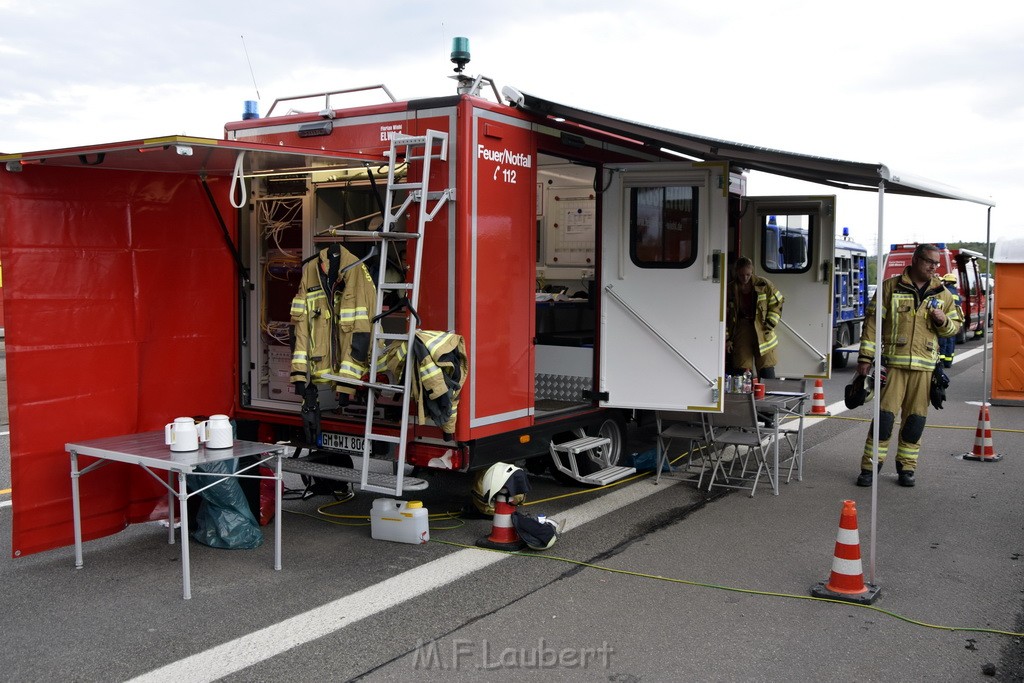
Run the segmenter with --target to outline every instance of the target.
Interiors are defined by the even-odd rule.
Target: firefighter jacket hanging
[[[752,292],[749,299],[741,292],[739,283],[734,281],[729,284],[727,300],[726,341],[732,341],[732,367],[752,370],[775,366],[776,360],[774,350],[779,342],[775,329],[781,318],[784,300],[782,293],[766,278],[753,276],[751,280]]]
[[[882,283],[880,292],[868,305],[863,326],[858,362],[872,362],[878,354],[875,341],[875,302],[882,302],[883,323],[880,337],[882,362],[886,367],[910,370],[932,371],[939,360],[939,338],[952,337],[957,334],[964,319],[954,297],[946,288],[939,277],[933,276],[922,295],[913,285],[907,268],[901,276],[889,278]],[[942,327],[935,327],[930,319],[929,309],[939,307],[947,317]]]
[[[341,245],[333,244],[320,251],[317,258],[305,264],[299,288],[291,303],[291,319],[294,345],[291,367],[291,382],[326,384],[331,381],[322,377],[325,373],[339,375],[358,382],[362,377],[367,365],[371,330],[370,317],[376,306],[376,290],[367,267]],[[351,397],[356,387],[338,382],[335,390]]]
[[[411,385],[411,396],[418,403],[421,422],[427,414],[435,424],[442,429],[446,441],[453,440],[460,392],[465,380],[468,366],[463,338],[457,334],[440,331],[418,330],[414,340],[412,360],[416,370]],[[402,381],[406,360],[406,342],[393,343],[379,359],[379,371],[387,372],[398,381]]]

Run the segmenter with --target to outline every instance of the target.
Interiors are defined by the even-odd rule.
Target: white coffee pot
[[[233,447],[233,428],[227,415],[218,414],[210,416],[208,420],[200,422],[197,426],[199,441],[205,444],[207,449],[220,449]]]
[[[191,418],[187,417],[178,417],[171,423],[166,424],[164,429],[165,435],[165,444],[170,446],[170,450],[176,452],[198,451],[199,445],[198,432],[195,421]]]

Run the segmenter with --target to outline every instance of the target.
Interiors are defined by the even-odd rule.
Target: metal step
[[[636,468],[632,467],[612,466],[588,475],[582,475],[580,480],[584,483],[600,486],[606,485],[619,480],[636,473]]]
[[[356,380],[346,377],[329,373],[323,373],[322,377],[326,379],[345,384],[346,386],[365,387],[380,390],[386,392],[393,392],[397,394],[405,393],[405,385],[396,385]]]
[[[357,484],[361,483],[361,471],[357,469],[332,465],[325,463],[313,462],[300,458],[283,458],[282,463],[282,470],[293,473],[338,481],[351,482]],[[384,489],[393,491],[397,485],[397,475],[373,472],[368,472],[367,483],[375,488],[367,490],[379,490]],[[403,491],[420,491],[428,488],[428,482],[419,478],[403,477]]]
[[[401,442],[400,437],[388,434],[368,433],[365,437],[377,441],[396,444]]]
[[[389,185],[389,190],[404,191],[414,191],[423,189],[423,182],[397,182]]]
[[[609,445],[612,439],[606,437],[586,436],[574,440],[557,444],[552,444],[551,448],[557,452],[563,452],[572,455]]]
[[[408,337],[407,333],[380,333],[376,336],[381,340],[390,341],[408,341]]]

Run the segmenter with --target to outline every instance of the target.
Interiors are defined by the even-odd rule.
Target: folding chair
[[[798,473],[802,479],[802,466],[803,452],[798,453],[799,425],[799,419],[787,419],[778,425],[778,435],[784,439],[790,450],[790,455],[787,459],[790,465],[785,483],[789,483],[793,474],[794,465],[799,463]],[[766,392],[778,391],[808,395],[808,380],[804,378],[778,378],[776,379],[766,379],[762,380],[766,388]],[[775,426],[770,422],[768,426]],[[791,416],[796,414],[791,412]]]
[[[657,447],[657,454],[655,484],[659,483],[662,469],[669,458],[669,449],[674,440],[687,440],[687,454],[686,473],[691,473],[695,449],[701,460],[701,476],[704,470],[712,440],[707,418],[704,413],[689,411],[656,411]]]
[[[772,445],[773,435],[762,436],[761,427],[761,419],[756,410],[754,394],[726,396],[723,413],[709,416],[713,434],[714,447],[710,453],[714,464],[711,474],[708,490],[715,486],[739,489],[750,489],[750,496],[753,497],[762,472],[766,473],[774,492],[775,482],[772,471],[766,460],[767,449]],[[740,476],[733,476],[731,471],[735,464],[735,456],[729,461],[724,460],[727,446],[732,446],[737,455],[740,446],[747,448]],[[746,472],[746,458],[753,454],[757,468],[752,478]],[[720,473],[725,483],[717,482]],[[729,464],[730,472],[725,471],[725,463]]]

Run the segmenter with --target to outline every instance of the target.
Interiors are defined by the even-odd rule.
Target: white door
[[[627,408],[720,410],[719,385],[724,373],[724,255],[727,236],[727,172],[721,164],[699,167],[686,163],[629,164],[606,172],[603,199],[601,239],[599,373],[602,405]]]
[[[785,298],[781,322],[776,328],[778,337],[776,377],[829,377],[831,368],[833,291],[832,265],[834,261],[835,219],[835,196],[808,197],[754,197],[744,200],[740,238],[740,255],[752,258],[755,273],[772,281]]]

